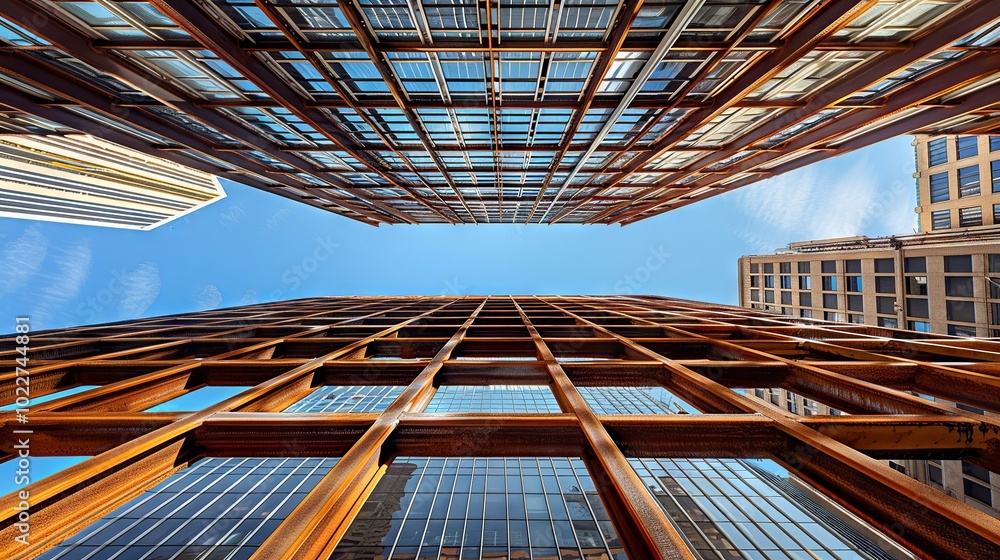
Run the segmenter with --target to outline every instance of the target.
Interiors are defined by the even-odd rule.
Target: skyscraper
[[[26,135],[0,134],[0,217],[7,217],[134,229],[151,229],[224,198],[225,194],[217,177],[166,160],[89,136],[76,134]]]
[[[0,546],[4,557],[83,558],[708,558],[991,558],[1000,553],[1000,521],[904,476],[877,459],[961,458],[982,469],[997,469],[998,428],[989,415],[909,395],[904,388],[996,412],[1000,386],[988,375],[998,343],[935,337],[874,327],[786,319],[754,310],[654,297],[471,297],[318,298],[27,334],[0,355],[14,369],[20,346],[28,348],[31,395],[2,416],[7,458],[26,447],[32,456],[92,456],[1,499]],[[741,394],[743,389],[784,387],[849,414],[840,416],[804,416],[777,410]],[[781,480],[784,469],[821,492],[816,503]],[[20,509],[29,513],[30,544],[18,543]],[[10,373],[0,395],[14,402],[16,373]],[[195,394],[206,395],[195,410],[189,403]]]
[[[949,134],[996,133],[996,54],[1000,7],[995,0],[844,0],[830,3],[802,0],[617,0],[487,4],[475,1],[397,3],[320,0],[150,0],[146,2],[7,0],[0,2],[0,105],[0,131],[22,127],[80,131],[371,224],[440,223],[632,223],[830,157],[906,133]]]

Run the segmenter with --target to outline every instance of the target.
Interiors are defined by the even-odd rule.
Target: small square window
[[[960,136],[956,138],[956,150],[958,159],[962,159],[978,155],[978,136]]]
[[[877,274],[891,274],[895,272],[895,260],[891,258],[884,258],[880,259],[874,259],[874,272]]]
[[[939,230],[951,228],[951,219],[949,210],[932,211],[931,214],[932,230]]]
[[[972,259],[971,255],[953,255],[944,257],[944,264],[945,272],[972,272]]]
[[[810,273],[810,262],[801,262],[797,263],[797,272],[801,274],[806,274]]]
[[[907,273],[922,273],[926,272],[926,257],[908,257],[904,259],[904,271]]]
[[[875,289],[876,293],[895,293],[895,277],[885,276],[875,277]]]

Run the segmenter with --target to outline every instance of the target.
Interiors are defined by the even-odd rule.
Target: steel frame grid
[[[1,5],[0,105],[15,122],[34,115],[47,119],[50,134],[64,127],[83,130],[371,224],[424,223],[630,223],[906,132],[997,132],[996,56],[1000,6],[988,0],[854,0],[834,3],[815,0],[654,0],[523,4],[466,0],[447,5],[408,0],[394,3],[350,0],[302,3],[273,0],[153,0],[147,3],[56,0],[12,0]]]
[[[772,459],[924,558],[988,558],[1000,552],[1000,522],[879,463],[876,458],[961,458],[993,471],[1000,470],[1000,428],[994,419],[912,396],[911,390],[1000,412],[1000,344],[881,328],[790,319],[747,309],[655,297],[318,298],[35,333],[31,335],[31,389],[35,397],[81,384],[101,387],[31,407],[32,454],[95,456],[31,486],[33,539],[29,551],[14,542],[14,494],[1,498],[0,549],[6,558],[36,556],[191,462],[205,456],[340,456],[340,461],[264,544],[253,558],[326,558],[393,456],[510,456],[551,455],[584,457],[631,558],[692,558],[684,542],[627,462],[627,457],[751,457]],[[562,414],[421,413],[442,384],[543,384],[551,387]],[[661,386],[702,411],[703,415],[594,415],[576,386]],[[382,413],[280,413],[319,385],[405,385],[402,394]],[[847,412],[847,416],[798,416],[735,392],[734,388],[782,387]],[[254,385],[246,391],[196,413],[146,413],[140,411],[206,385]],[[13,457],[13,412],[2,413],[4,459]],[[13,374],[3,373],[2,402],[14,399]],[[7,338],[0,359],[13,365],[12,338]]]

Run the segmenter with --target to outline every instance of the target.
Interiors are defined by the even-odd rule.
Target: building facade
[[[918,205],[916,209],[919,219],[920,230],[925,232],[1000,224],[1000,136],[979,135],[916,135],[914,140],[917,169],[915,174],[918,184]]]
[[[218,177],[88,135],[22,135],[0,134],[0,217],[50,221],[141,230],[152,229],[226,197]]]
[[[942,232],[871,239],[856,238],[797,243],[774,255],[744,257],[739,261],[741,305],[797,317],[829,320],[966,337],[1000,337],[1000,227],[987,226],[961,232]],[[961,461],[930,462],[911,460],[891,462],[892,467],[994,516],[1000,516],[1000,475]],[[823,404],[784,389],[758,389],[747,394],[797,414],[814,415],[839,414]],[[979,414],[990,414],[973,407]],[[941,401],[955,407],[955,402]]]
[[[382,7],[354,0],[303,3],[272,0],[151,0],[146,2],[5,0],[0,3],[0,68],[1,130],[38,129],[100,132],[117,143],[214,174],[231,174],[245,184],[372,225],[431,223],[632,223],[905,133],[997,133],[994,115],[1000,101],[990,49],[995,48],[1000,16],[996,2],[985,0],[899,0],[820,2],[801,0],[610,0],[588,3],[513,3],[489,12],[472,0]]]
[[[0,385],[3,457],[17,460],[18,449],[30,447],[30,458],[77,456],[81,461],[0,497],[0,550],[5,558],[267,559],[290,556],[313,559],[703,559],[834,558],[838,559],[987,558],[1000,556],[1000,521],[898,473],[881,458],[956,460],[988,470],[1000,465],[1000,428],[984,411],[948,405],[943,398],[999,413],[1000,387],[989,375],[999,343],[785,318],[761,311],[658,297],[470,297],[316,298],[36,333],[23,329],[0,350],[0,359],[17,364],[18,345],[30,347],[30,392],[18,394],[15,372]],[[846,414],[788,414],[742,393],[781,387]],[[893,374],[905,367],[924,372],[910,381]],[[903,387],[941,398],[940,402],[903,393]]]
[[[963,232],[936,232],[878,238],[859,237],[794,243],[775,254],[742,257],[738,262],[740,305],[801,318],[810,318],[969,337],[1000,337],[1000,226],[984,226]]]

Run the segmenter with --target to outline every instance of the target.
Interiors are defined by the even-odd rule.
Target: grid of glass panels
[[[697,414],[698,411],[662,387],[576,387],[595,414],[668,414],[681,412]]]
[[[861,550],[806,509],[803,497],[794,500],[749,468],[741,459],[666,459],[634,458],[629,461],[656,499],[672,517],[683,516],[680,527],[703,558],[742,558],[758,560],[792,559],[869,560],[886,556],[874,556]],[[865,550],[879,550],[874,543],[866,542]]]
[[[427,458],[401,457],[393,461],[329,560],[468,559],[623,560],[627,557],[583,461],[577,458]]]
[[[337,462],[337,458],[234,458],[206,458],[177,473],[40,556],[40,560],[157,559],[211,559],[246,560],[301,501],[304,497]]]
[[[375,412],[383,412],[400,395],[405,387],[401,386],[325,386],[316,389],[307,396],[283,411],[293,413],[343,413],[354,412],[358,413]]]
[[[509,385],[470,386],[452,385],[440,386],[424,412],[478,412],[501,413],[558,413],[562,411],[548,386],[532,385],[513,386]]]

